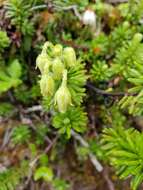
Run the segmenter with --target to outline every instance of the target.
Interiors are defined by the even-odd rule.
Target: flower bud
[[[45,65],[49,65],[50,63],[50,61],[47,55],[45,54],[41,54],[37,57],[36,62],[36,67],[38,67],[41,73],[42,74],[43,74],[45,69]]]
[[[126,20],[123,24],[123,27],[127,29],[130,27],[130,23],[127,21]]]
[[[41,93],[44,97],[51,96],[53,95],[55,87],[55,84],[53,79],[51,75],[47,75],[45,74],[43,75],[42,76],[40,81],[40,85]]]
[[[49,59],[45,64],[43,73],[41,74],[49,74],[50,67],[52,64],[51,60]]]
[[[52,67],[53,74],[55,79],[61,79],[62,77],[63,72],[64,68],[64,64],[61,62],[60,58],[57,58],[53,60]]]
[[[56,44],[52,49],[52,53],[54,57],[59,56],[63,55],[62,54],[63,49],[62,45],[58,44]]]
[[[95,26],[96,24],[96,15],[94,11],[90,10],[86,10],[83,15],[82,19],[84,24],[86,25]]]
[[[133,38],[134,42],[141,42],[142,38],[143,40],[143,35],[140,33],[136,33]]]
[[[76,55],[74,49],[71,47],[66,47],[63,52],[63,56],[65,63],[67,67],[71,67],[75,66],[76,62]]]
[[[71,95],[69,89],[67,87],[67,70],[64,70],[63,76],[63,80],[61,85],[57,91],[55,95],[55,104],[57,104],[59,112],[63,112],[62,113],[66,112],[68,105],[71,105]]]
[[[45,42],[43,46],[42,53],[43,55],[43,53],[45,54],[49,53],[47,51],[48,48],[52,48],[51,49],[55,46],[50,42],[49,41]]]

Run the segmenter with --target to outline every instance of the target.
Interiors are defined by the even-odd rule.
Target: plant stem
[[[88,83],[85,85],[96,93],[101,95],[112,96],[133,96],[138,95],[136,93],[132,93],[122,92],[108,92],[103,90],[96,87],[92,84],[90,83]]]

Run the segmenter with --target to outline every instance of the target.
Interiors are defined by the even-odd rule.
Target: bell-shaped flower
[[[59,79],[59,81],[62,77],[63,72],[64,68],[64,65],[60,59],[61,58],[58,58],[54,59],[52,63],[52,67],[53,75],[55,79]]]
[[[133,42],[136,43],[141,42],[142,38],[143,40],[143,35],[140,33],[136,33],[133,38]]]
[[[66,47],[63,51],[63,58],[65,63],[67,67],[72,67],[76,65],[76,55],[74,49],[71,47]]]
[[[51,96],[53,95],[55,88],[55,83],[52,76],[50,74],[48,75],[44,74],[44,76],[43,74],[40,81],[40,85],[41,93],[44,97]]]
[[[59,112],[64,113],[66,112],[69,105],[72,105],[71,99],[71,95],[69,90],[67,86],[67,70],[64,70],[63,74],[63,78],[61,86],[60,86],[55,95],[55,105],[57,105]]]
[[[96,16],[95,12],[89,9],[85,11],[83,15],[82,20],[85,25],[95,26],[96,24]]]
[[[52,53],[54,57],[61,56],[62,54],[63,49],[62,45],[58,44],[56,44],[52,49]]]
[[[46,66],[47,67],[49,68],[49,67],[51,63],[50,64],[50,60],[48,56],[49,55],[47,55],[43,53],[42,55],[42,53],[37,57],[36,62],[36,67],[38,67],[41,73],[42,74],[43,74],[45,69],[45,64]]]
[[[48,48],[51,49],[53,49],[54,45],[50,42],[48,41],[44,43],[42,50],[42,54],[47,54],[48,52]]]

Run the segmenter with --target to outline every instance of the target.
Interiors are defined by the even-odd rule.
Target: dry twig
[[[103,167],[99,161],[97,160],[96,156],[91,153],[89,153],[89,156],[92,163],[94,165],[98,172],[102,172],[103,171]],[[80,142],[82,146],[87,147],[89,147],[89,144],[78,134],[72,130],[71,129],[71,134],[76,140]]]

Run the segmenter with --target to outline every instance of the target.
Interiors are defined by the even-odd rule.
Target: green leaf
[[[2,69],[0,72],[0,80],[4,81],[8,81],[9,83],[9,77]]]
[[[48,167],[42,166],[43,167],[39,167],[35,172],[34,176],[34,180],[35,180],[38,181],[36,180],[42,179],[46,181],[52,181],[53,177],[53,173],[52,169]]]
[[[54,187],[54,190],[68,190],[70,186],[67,182],[62,179],[58,178],[54,179],[52,183]]]
[[[138,174],[138,175],[134,177],[131,183],[131,186],[133,190],[136,190],[140,184],[143,180],[143,174]]]
[[[19,78],[21,75],[21,71],[22,69],[20,64],[18,60],[16,58],[7,69],[7,71],[12,78]]]
[[[43,164],[43,166],[48,164],[48,158],[47,154],[43,153],[40,157],[39,161],[42,166]]]
[[[4,70],[0,71],[0,91],[1,93],[6,91],[10,89],[12,87],[16,87],[22,82],[19,78],[21,75],[21,68],[22,70],[20,63],[18,62],[19,61],[15,59],[10,65],[7,69],[6,67],[6,71]]]
[[[0,92],[4,92],[8,90],[11,86],[12,85],[8,82],[2,81],[0,81]]]

